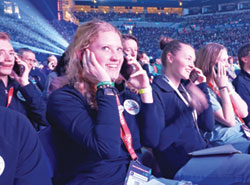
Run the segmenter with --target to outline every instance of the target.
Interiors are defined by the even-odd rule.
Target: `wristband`
[[[114,82],[108,81],[102,81],[104,82],[100,82],[95,86],[98,88],[102,86],[110,87],[114,87],[114,85],[115,87]]]
[[[143,89],[139,89],[138,92],[140,94],[144,94],[150,92],[152,92],[152,88],[153,87],[149,86],[148,87]]]
[[[99,89],[98,87],[97,94],[98,95],[113,95],[114,96],[118,94],[118,92],[116,88],[112,87],[106,87],[104,88],[100,87]]]
[[[220,89],[218,90],[221,90],[225,88],[227,88],[227,86],[223,86],[218,88]]]

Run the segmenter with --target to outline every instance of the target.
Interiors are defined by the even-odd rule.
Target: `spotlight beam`
[[[13,41],[11,41],[11,45],[12,44],[14,48],[18,49],[19,48],[28,48],[35,52],[46,53],[56,55],[60,55],[64,52],[63,49],[61,53],[57,53],[55,52],[49,51],[42,49],[32,46],[25,44],[20,43]]]
[[[33,5],[26,1],[28,0],[22,0],[23,4],[21,4],[24,17],[34,23],[37,23],[32,25],[33,29],[35,28],[36,31],[44,35],[45,35],[53,41],[56,42],[64,47],[66,47],[68,46],[68,42],[63,38],[62,37],[44,18],[42,18],[43,16],[35,9]],[[31,7],[33,8],[28,8]]]
[[[42,44],[53,50],[56,50],[60,52],[64,51],[67,46],[69,45],[67,41],[53,28],[31,4],[26,0],[18,1],[18,5],[21,13],[22,19],[17,21],[19,21],[20,22],[15,24],[15,22],[11,24],[11,23],[6,24],[5,26],[16,30],[17,26],[19,27],[18,31],[20,32],[31,39],[36,41],[36,43],[41,44]]]
[[[15,29],[18,25],[18,32],[24,34],[22,35],[26,35],[28,34],[30,39],[32,39],[36,41],[36,43],[40,43],[48,46],[57,50],[62,50],[62,49],[56,46],[50,42],[44,39],[38,39],[41,38],[41,35],[37,34],[39,33],[34,32],[30,29],[27,28],[22,25],[24,24],[13,23],[15,22],[8,21],[8,24],[3,26],[6,26],[4,27],[11,29]],[[3,17],[0,17],[1,22],[6,21]]]

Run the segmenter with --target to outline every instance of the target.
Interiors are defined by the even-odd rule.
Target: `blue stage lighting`
[[[0,22],[5,24],[0,26],[6,29],[2,30],[10,33],[15,35],[16,41],[12,42],[14,47],[17,48],[23,47],[27,47],[37,52],[52,54],[61,55],[69,44],[49,23],[48,21],[44,19],[42,15],[35,9],[33,5],[26,0],[20,1],[15,1],[20,11],[21,18],[20,19],[12,17],[2,16],[0,18]]]
[[[65,51],[63,50],[62,50],[58,53],[42,49],[32,46],[28,45],[13,41],[11,41],[12,46],[16,49],[18,50],[20,48],[28,48],[35,52],[45,53],[47,54],[60,55]]]
[[[29,24],[31,24],[32,24],[32,28],[34,32],[38,32],[47,37],[51,40],[65,48],[68,46],[68,42],[49,24],[47,20],[45,20],[41,14],[36,10],[32,4],[31,4],[26,0],[22,0],[22,1],[20,4],[20,9],[23,16],[26,20],[29,20]],[[27,25],[29,26],[31,25]]]
[[[45,39],[42,35],[35,32],[29,28],[28,28],[24,26],[26,24],[22,24],[22,22],[21,21],[18,25],[16,22],[7,21],[9,23],[3,27],[7,28],[7,30],[15,30],[18,26],[18,30],[16,30],[16,32],[21,33],[25,36],[27,37],[23,38],[21,38],[26,40],[23,42],[28,42],[28,40],[33,41],[34,41],[37,46],[38,44],[42,47],[47,47],[49,49],[58,50],[60,51],[65,49],[66,47],[61,48],[56,46],[57,45],[53,44],[49,41]],[[6,18],[7,17],[0,17],[0,22],[6,22]],[[11,18],[10,20],[12,20]],[[21,41],[21,39],[19,40]]]

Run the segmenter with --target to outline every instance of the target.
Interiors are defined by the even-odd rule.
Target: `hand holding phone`
[[[214,70],[217,75],[218,73],[218,64],[215,64],[214,66]]]
[[[206,82],[206,77],[203,73],[202,70],[196,67],[194,67],[192,71],[191,71],[189,76],[189,80],[197,85],[201,83]]]
[[[218,63],[214,65],[214,70],[217,75],[218,73]],[[229,76],[230,76],[229,71],[228,73],[228,69],[226,69],[226,75]]]
[[[198,72],[194,69],[193,69],[190,74],[190,75],[189,79],[194,83],[198,78],[199,77]]]
[[[217,86],[217,87],[221,87],[229,85],[228,84],[228,77],[226,69],[226,66],[224,64],[220,63],[216,63],[213,68],[214,72],[213,73],[213,77],[215,82]]]
[[[15,56],[15,60],[13,69],[18,76],[22,76],[25,70],[25,66],[21,64],[19,64],[17,63],[17,59]]]
[[[135,70],[135,66],[128,64],[128,60],[127,57],[128,57],[124,52],[124,59],[120,72],[123,77],[127,80],[128,80],[131,74],[135,72],[136,68]]]
[[[133,67],[130,65],[128,63],[125,57],[120,71],[120,72],[123,77],[127,80],[128,80],[130,76],[133,72]]]

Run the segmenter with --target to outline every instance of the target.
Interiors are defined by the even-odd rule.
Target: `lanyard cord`
[[[12,87],[11,87],[8,92],[7,104],[6,107],[8,108],[11,102],[12,101],[14,88]]]
[[[215,88],[211,82],[209,82],[208,85],[213,91],[217,96],[221,98],[220,92],[217,90]],[[230,101],[232,105],[235,115],[238,117],[242,124],[243,123],[244,125],[244,122],[242,118],[240,117],[236,111],[236,107],[235,106],[231,100],[230,98]]]
[[[190,99],[191,101],[191,97],[183,85],[181,83],[181,88],[182,88],[184,92],[187,97],[188,100],[187,101],[183,95],[182,95],[178,89],[179,88],[176,88],[170,79],[169,80],[165,74],[164,77],[165,78],[163,78],[165,82],[167,82],[174,90],[181,99],[185,104],[188,108],[190,106],[189,101]],[[202,134],[200,133],[197,121],[198,115],[197,116],[197,112],[194,108],[192,112],[193,122],[194,120],[194,125],[200,135]]]
[[[132,143],[132,136],[129,129],[126,121],[122,112],[123,111],[119,111],[120,123],[121,124],[120,131],[121,138],[123,141],[132,159],[134,160],[138,159],[138,158],[133,148]],[[118,95],[116,95],[116,99],[118,107],[118,109],[120,105],[121,107],[120,101]]]

